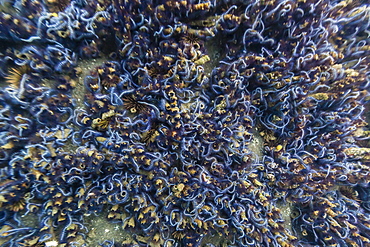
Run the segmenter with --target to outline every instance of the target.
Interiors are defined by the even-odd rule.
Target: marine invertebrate
[[[7,83],[9,83],[11,87],[18,88],[19,88],[21,82],[23,78],[23,76],[25,76],[30,72],[30,68],[26,65],[15,68],[12,68],[10,69],[8,74],[5,78]]]
[[[15,47],[0,48],[0,62],[10,72],[0,75],[14,87],[4,87],[0,94],[0,221],[3,225],[0,236],[6,238],[4,246],[31,245],[57,243],[62,246],[84,244],[90,229],[83,221],[91,214],[106,215],[107,219],[136,234],[134,240],[120,242],[102,239],[99,245],[200,246],[216,244],[208,242],[211,235],[221,235],[226,246],[281,246],[328,245],[359,246],[369,244],[369,165],[364,130],[366,126],[364,104],[368,101],[369,73],[369,6],[361,2],[314,1],[198,1],[112,1],[66,1],[58,8],[50,1],[20,1],[16,13],[0,13],[0,40],[17,43]],[[88,60],[102,56],[102,65],[91,66],[83,81],[85,98],[75,99],[79,81],[76,66],[80,58]],[[225,53],[220,61],[210,61],[212,57],[208,44],[216,39]],[[292,228],[286,227],[289,219],[283,216],[281,201],[293,209]],[[30,227],[22,218],[34,213],[38,214],[37,225]],[[84,101],[77,109],[76,100]],[[255,142],[263,143],[256,151]]]
[[[149,113],[150,109],[150,107],[146,104],[137,99],[137,96],[134,94],[127,94],[129,95],[124,95],[122,96],[123,104],[123,108],[127,110],[131,113],[135,114],[145,113]]]

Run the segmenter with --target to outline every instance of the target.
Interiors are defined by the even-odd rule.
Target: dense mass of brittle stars
[[[213,246],[202,240],[204,236],[217,235],[225,236],[224,245],[233,246],[365,246],[370,244],[370,227],[369,150],[366,146],[368,136],[364,113],[369,88],[370,20],[370,6],[358,1],[227,1],[151,1],[13,0],[1,1],[0,26],[0,40],[5,44],[0,47],[0,75],[3,79],[0,97],[0,223],[0,237],[4,238],[4,246],[42,246],[57,243],[61,246],[83,246],[88,229],[84,224],[85,215],[107,213],[108,219],[136,234],[131,243],[115,243],[110,239],[101,239],[102,246]],[[78,107],[74,98],[79,72],[76,60],[106,57],[107,61],[92,70],[84,79],[85,94],[84,107]],[[287,228],[280,207],[282,200],[292,208],[291,228]],[[212,61],[206,44],[217,42],[220,46],[220,61]],[[257,136],[263,137],[262,155],[250,145]],[[30,227],[21,218],[29,214],[37,215],[38,223]],[[46,80],[55,82],[53,86],[46,86]]]

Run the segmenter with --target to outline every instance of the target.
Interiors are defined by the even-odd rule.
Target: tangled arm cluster
[[[0,95],[0,237],[4,239],[4,246],[43,246],[57,243],[61,246],[88,246],[83,242],[89,230],[84,224],[84,218],[91,214],[105,215],[108,219],[136,234],[132,243],[101,239],[102,246],[214,246],[202,237],[213,235],[225,236],[224,246],[370,246],[370,151],[366,146],[369,133],[366,129],[365,106],[369,94],[370,6],[360,1],[301,0],[297,1],[249,1],[227,0],[219,1],[71,0],[56,1],[48,0],[1,1],[0,38],[4,45],[0,47],[0,75],[3,79]],[[77,99],[79,69],[78,59],[91,59],[104,56],[107,60],[84,77],[85,98]],[[286,202],[292,210],[291,221],[281,213],[282,202]],[[31,227],[21,219],[30,214],[37,215],[38,222]],[[206,50],[213,44],[218,44],[219,59]],[[256,150],[254,142],[262,137],[261,150]],[[82,99],[84,106],[77,104]]]

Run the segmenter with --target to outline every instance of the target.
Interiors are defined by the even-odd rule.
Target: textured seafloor
[[[369,119],[370,5],[365,1],[242,1],[234,0],[204,1],[48,0],[0,0],[0,246],[148,246],[152,247],[241,246],[370,246],[370,170]]]

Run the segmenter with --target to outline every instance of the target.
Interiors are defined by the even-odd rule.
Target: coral
[[[0,76],[4,82],[0,92],[0,215],[2,246],[89,246],[88,238],[92,231],[85,220],[92,214],[103,217],[132,234],[132,238],[119,242],[101,237],[100,246],[309,246],[370,246],[369,152],[366,113],[369,98],[370,6],[363,2],[325,0],[321,1],[140,1],[106,0],[90,1],[37,1],[25,0],[0,3],[6,11],[0,13],[0,39],[5,45],[0,47]],[[83,82],[79,83],[81,60],[88,61],[98,58],[105,62],[84,71]],[[214,61],[215,56],[210,49],[215,41],[219,46],[219,60]],[[34,226],[23,219],[37,214]],[[290,220],[283,212],[284,207],[292,211]],[[223,239],[218,243],[210,242],[210,236]],[[78,90],[84,90],[84,98],[76,98]]]

